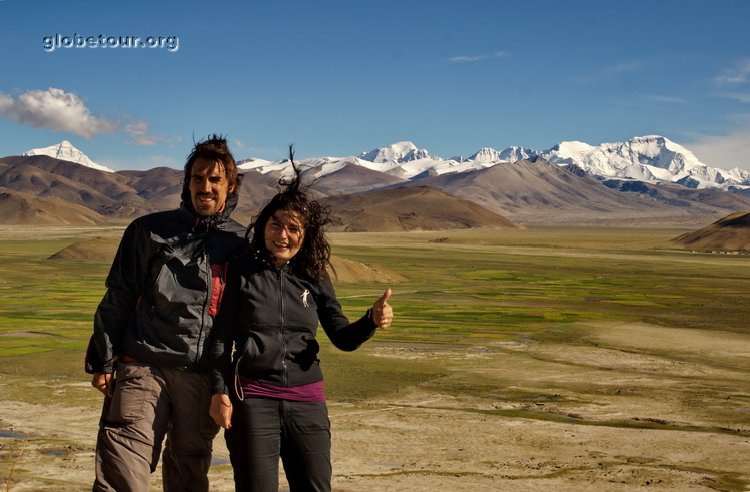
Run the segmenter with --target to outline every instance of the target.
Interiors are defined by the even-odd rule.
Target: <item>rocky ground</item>
[[[496,341],[470,347],[436,348],[370,344],[369,355],[396,360],[432,360],[444,363],[449,375],[384,397],[357,403],[330,402],[333,431],[334,490],[343,491],[506,491],[545,490],[566,491],[747,491],[750,485],[750,336],[638,325],[595,325],[589,326],[585,343],[574,345]],[[0,402],[0,471],[5,491],[88,491],[93,477],[93,451],[98,411],[95,405],[62,406],[51,403],[30,404],[3,398]],[[218,437],[211,474],[212,491],[232,490],[231,473],[222,439]],[[72,393],[93,391],[84,380],[66,387],[39,380],[39,387]],[[7,375],[0,377],[0,395],[18,381]],[[157,473],[152,480],[153,490],[161,489]]]

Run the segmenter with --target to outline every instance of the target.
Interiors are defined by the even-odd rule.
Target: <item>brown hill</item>
[[[260,210],[278,191],[278,176],[272,175],[265,175],[252,170],[244,172],[241,185],[238,204],[236,211],[232,214],[232,218],[245,225],[249,225],[252,219]]]
[[[396,284],[406,281],[405,277],[390,269],[374,264],[366,264],[333,255],[331,261],[334,271],[331,273],[335,284],[352,283],[377,283]],[[108,264],[112,262],[120,241],[120,237],[103,237],[99,236],[74,243],[53,254],[49,259],[55,260],[91,262]]]
[[[639,223],[648,220],[667,220],[681,222],[692,220],[697,216],[709,216],[728,212],[724,209],[688,201],[682,204],[672,204],[661,198],[639,193],[624,193],[604,186],[602,182],[586,175],[581,175],[541,159],[497,164],[489,168],[457,174],[430,176],[417,180],[415,184],[436,186],[458,196],[475,202],[492,211],[505,215],[514,221],[527,224],[534,223],[562,224],[567,223],[585,224],[595,222],[611,222],[617,224],[632,222]]]
[[[313,178],[312,185],[315,189],[327,195],[341,195],[359,193],[387,186],[396,185],[405,181],[403,179],[396,177],[348,162],[341,168],[334,172],[325,175],[319,178]],[[310,174],[313,175],[318,171],[318,168],[311,170]]]
[[[130,170],[117,172],[116,174],[125,178],[127,186],[139,197],[148,203],[143,206],[144,213],[148,211],[166,210],[177,207],[180,202],[180,196],[182,189],[183,171],[165,167],[158,167],[144,171]]]
[[[604,185],[612,189],[622,192],[641,194],[647,195],[669,205],[702,210],[709,210],[716,213],[725,213],[733,210],[750,209],[750,195],[740,192],[725,191],[713,188],[693,189],[671,183],[651,183],[629,180],[611,179],[603,182]]]
[[[0,160],[0,185],[8,189],[40,197],[57,197],[69,203],[83,206],[103,215],[118,217],[130,217],[156,210],[130,186],[126,177],[116,173],[103,172],[70,162],[60,160],[45,156],[30,156],[26,157],[7,157]]]
[[[338,217],[337,230],[408,230],[477,227],[507,227],[508,218],[517,223],[637,225],[660,224],[708,223],[736,210],[750,209],[750,194],[710,189],[694,190],[671,184],[654,184],[620,180],[601,181],[540,159],[495,165],[481,170],[436,176],[429,173],[407,182],[399,178],[358,166],[352,161],[334,172],[314,180],[318,167],[307,170],[317,196],[328,198]],[[104,172],[46,156],[13,156],[0,159],[0,188],[25,195],[25,207],[45,210],[45,219],[28,217],[53,223],[91,223],[92,217],[80,217],[61,208],[63,216],[55,219],[56,208],[32,203],[38,198],[56,197],[66,203],[83,206],[107,218],[131,219],[150,212],[178,207],[180,200],[182,171],[164,167],[141,171]],[[239,203],[233,218],[247,225],[259,210],[278,190],[278,175],[248,170],[244,174]],[[20,202],[12,207],[7,202],[0,223],[14,223],[27,217],[19,212]],[[442,195],[408,195],[407,188],[418,189],[425,186],[445,191]],[[401,189],[393,195],[372,195],[375,190],[384,193],[390,189]],[[481,209],[471,210],[460,199],[479,205]]]
[[[76,261],[99,263],[111,263],[114,258],[116,252],[120,241],[120,237],[98,237],[79,241],[68,246],[50,256],[49,259],[57,260]]]
[[[79,205],[69,203],[62,199],[55,197],[37,197],[23,193],[16,192],[0,187],[0,224],[15,225],[100,225],[108,223],[108,219],[89,209]]]
[[[183,171],[165,167],[159,167],[144,171],[118,171],[117,173],[127,178],[127,184],[136,192],[137,196],[145,200],[149,205],[140,207],[139,211],[130,214],[134,217],[150,212],[160,210],[166,210],[178,207],[181,201]],[[260,209],[277,191],[278,177],[273,175],[264,175],[254,171],[241,172],[242,176],[238,205],[232,217],[240,223],[247,225]]]
[[[741,251],[750,252],[750,212],[740,211],[729,215],[703,228],[683,234],[671,240],[693,250],[708,251]]]
[[[75,163],[43,155],[37,156],[12,156],[0,158],[0,162],[11,167],[23,165],[30,166],[40,169],[57,177],[63,177],[114,198],[118,198],[120,194],[129,192],[129,188],[124,177],[117,173],[104,172]]]
[[[459,198],[439,189],[421,186],[405,186],[390,189],[350,195],[328,197],[322,201],[331,207],[333,222],[331,229],[338,231],[387,231],[438,230],[487,227],[496,228],[514,228],[518,226],[506,218],[488,210],[473,202]]]
[[[138,170],[120,171],[113,173],[105,172],[46,156],[11,156],[0,158],[0,186],[24,194],[28,207],[46,208],[49,217],[55,214],[55,210],[41,205],[32,205],[36,198],[56,197],[66,203],[80,205],[106,217],[122,219],[131,219],[151,212],[179,207],[182,187],[183,171],[165,167],[158,167],[143,171]],[[244,173],[238,206],[233,217],[245,225],[277,191],[278,177],[250,171]],[[19,220],[14,212],[7,208],[0,218],[0,223],[16,223],[8,221]],[[48,217],[49,223],[75,223],[72,214],[55,221]],[[90,219],[83,219],[81,224],[90,224]]]

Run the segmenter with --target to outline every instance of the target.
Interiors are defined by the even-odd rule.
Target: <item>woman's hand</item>
[[[390,327],[393,319],[393,311],[388,302],[392,294],[392,290],[389,287],[385,292],[373,305],[371,309],[372,317],[373,322],[381,329],[386,329]]]
[[[233,409],[232,405],[227,394],[214,394],[212,397],[210,411],[210,415],[217,425],[225,429],[231,428],[231,418]]]

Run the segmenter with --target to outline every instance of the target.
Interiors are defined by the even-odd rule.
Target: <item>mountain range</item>
[[[321,199],[332,208],[335,230],[430,230],[460,227],[511,227],[539,223],[570,224],[637,224],[658,223],[693,224],[708,223],[737,210],[750,210],[750,173],[738,168],[727,171],[704,165],[687,149],[661,136],[642,136],[624,142],[592,146],[579,142],[564,142],[542,152],[514,146],[500,151],[486,147],[468,157],[439,158],[407,141],[347,157],[316,157],[297,161]],[[102,223],[121,222],[149,212],[179,205],[182,171],[164,167],[141,171],[115,171],[96,163],[65,140],[57,145],[28,151],[22,156],[0,157],[0,223]],[[279,178],[290,171],[289,160],[270,161],[251,158],[237,162],[244,175],[236,217],[245,224],[277,190]]]
[[[728,171],[712,167],[703,163],[688,149],[662,136],[643,136],[633,138],[625,142],[605,143],[595,146],[576,141],[563,142],[545,151],[539,151],[522,147],[510,147],[500,151],[489,147],[481,149],[469,157],[452,157],[448,159],[430,156],[428,150],[419,148],[410,141],[399,142],[383,148],[378,148],[354,157],[326,157],[306,159],[299,163],[306,168],[317,168],[315,175],[319,177],[332,172],[349,163],[394,176],[403,180],[411,180],[424,174],[438,175],[472,171],[527,159],[543,159],[553,164],[576,167],[591,176],[601,179],[629,179],[654,183],[673,182],[691,188],[750,189],[750,172],[737,167]],[[289,165],[288,161],[267,161],[259,159],[249,159],[239,162],[242,169],[253,169],[263,173],[274,171],[285,171]]]
[[[551,163],[566,166],[574,166],[597,178],[631,179],[648,182],[674,182],[690,188],[726,188],[750,189],[750,172],[736,167],[729,171],[715,168],[703,163],[688,149],[662,136],[633,137],[626,142],[606,143],[595,146],[576,141],[563,142],[545,151],[539,151],[522,147],[510,147],[500,151],[486,146],[469,157],[453,157],[448,159],[430,156],[428,150],[419,148],[410,141],[404,141],[349,157],[321,157],[302,160],[300,164],[303,168],[316,169],[315,178],[334,172],[349,163],[406,180],[411,180],[425,173],[436,175],[473,171],[504,163],[541,158]],[[115,171],[94,161],[66,140],[58,144],[25,152],[24,156],[45,155],[107,172]],[[263,174],[270,172],[289,172],[289,160],[270,161],[250,158],[239,161],[240,169],[257,171]]]

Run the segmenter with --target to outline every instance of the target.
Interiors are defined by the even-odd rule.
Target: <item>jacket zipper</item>
[[[200,354],[202,353],[205,340],[205,328],[207,324],[208,305],[212,296],[212,289],[213,289],[209,255],[208,254],[206,243],[207,238],[204,236],[201,242],[203,251],[204,266],[203,271],[208,287],[206,291],[206,296],[204,299],[201,317],[201,324],[198,336],[197,345],[197,350],[195,356],[194,364],[196,367],[200,359]]]
[[[287,357],[287,347],[284,338],[284,330],[285,320],[284,316],[285,306],[284,301],[285,293],[283,275],[283,270],[279,269],[277,272],[279,291],[279,334],[282,351],[282,387],[288,387],[288,370],[286,361]]]

